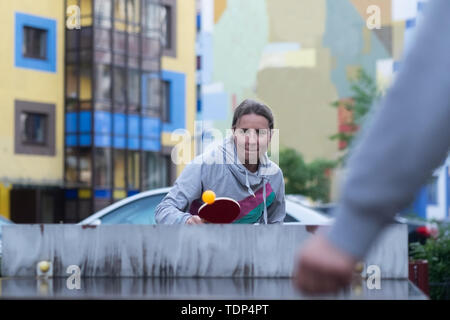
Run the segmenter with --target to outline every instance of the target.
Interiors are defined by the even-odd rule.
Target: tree
[[[348,153],[348,148],[352,144],[355,134],[364,123],[373,104],[381,97],[381,93],[377,87],[375,81],[368,75],[364,69],[359,68],[355,80],[351,81],[351,90],[353,94],[348,101],[339,100],[332,103],[331,105],[336,108],[344,107],[351,115],[346,123],[341,124],[346,126],[347,131],[341,131],[329,137],[332,140],[344,141],[345,145],[342,149],[344,153],[338,160],[339,164],[345,163]]]
[[[283,172],[285,179],[285,186],[286,194],[300,194],[311,198],[314,200],[320,200],[324,202],[329,202],[330,180],[329,173],[331,168],[334,168],[337,162],[323,159],[317,159],[308,164],[304,160],[302,155],[294,149],[286,148],[280,151],[280,160],[279,165]]]

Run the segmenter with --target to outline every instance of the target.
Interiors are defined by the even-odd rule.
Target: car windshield
[[[155,208],[160,202],[166,194],[158,194],[139,199],[126,204],[116,209],[102,217],[101,220],[102,224],[155,224]]]

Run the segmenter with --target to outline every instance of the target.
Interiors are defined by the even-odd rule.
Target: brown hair
[[[264,104],[254,100],[250,99],[246,99],[240,103],[238,107],[235,109],[232,122],[232,129],[235,129],[238,121],[244,115],[250,114],[254,114],[259,115],[265,117],[268,121],[270,130],[274,128],[274,121],[272,113],[269,107]]]

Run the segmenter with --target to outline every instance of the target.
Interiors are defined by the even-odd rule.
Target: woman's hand
[[[186,222],[186,224],[202,224],[206,223],[205,220],[204,220],[198,216],[197,215],[193,215],[193,216],[189,218]]]

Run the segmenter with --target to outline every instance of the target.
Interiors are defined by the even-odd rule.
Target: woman
[[[211,151],[196,157],[192,163],[188,164],[167,195],[157,207],[155,216],[157,223],[166,224],[201,224],[206,222],[197,215],[198,208],[202,205],[201,199],[202,193],[206,190],[213,190],[217,197],[228,197],[238,201],[241,207],[241,213],[233,223],[282,223],[285,216],[284,181],[281,169],[267,157],[267,149],[272,136],[274,122],[271,110],[265,105],[256,101],[247,99],[240,104],[235,110],[232,125],[233,135],[225,140],[220,146]]]

